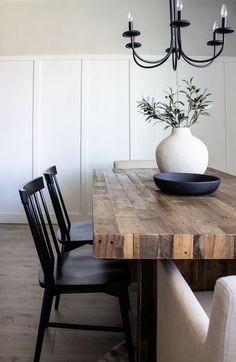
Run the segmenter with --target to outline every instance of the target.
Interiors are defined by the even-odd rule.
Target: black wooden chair
[[[91,220],[71,222],[69,218],[68,214],[61,191],[59,185],[57,178],[57,171],[56,166],[52,166],[44,171],[44,176],[48,189],[53,206],[57,221],[59,229],[57,233],[58,240],[62,243],[65,251],[68,251],[83,245],[86,244],[93,244],[93,233],[92,222]]]
[[[59,229],[58,228],[57,236],[60,243],[62,243],[62,251],[70,251],[81,246],[85,244],[93,244],[93,234],[92,221],[89,220],[72,222],[70,221],[60,187],[57,178],[57,169],[55,165],[45,170],[43,174],[45,179],[51,200],[56,217]],[[55,301],[55,309],[57,310],[59,306],[60,300],[60,294],[58,294]],[[131,308],[129,298],[128,287],[126,293],[127,304],[129,309]],[[126,264],[125,267],[129,269],[129,264]]]
[[[124,267],[122,261],[93,259],[91,246],[75,249],[69,252],[61,251],[52,225],[43,192],[44,187],[43,178],[39,177],[25,184],[19,189],[21,200],[23,204],[28,221],[37,251],[41,266],[39,273],[39,284],[44,290],[44,294],[39,325],[35,351],[34,362],[39,362],[46,327],[55,327],[91,330],[124,332],[130,362],[134,362],[134,356],[128,311],[126,295],[127,287],[130,282],[130,276],[126,267]],[[118,298],[122,317],[123,327],[114,327],[90,325],[71,324],[50,322],[50,314],[53,298],[59,294],[90,293],[99,293],[103,292]]]

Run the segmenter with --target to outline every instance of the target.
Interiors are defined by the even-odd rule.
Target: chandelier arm
[[[175,0],[169,0],[170,16],[170,23],[172,23],[176,18],[176,12],[175,14],[176,5]]]
[[[218,53],[216,54],[215,55],[215,51],[214,49],[214,53],[213,57],[207,59],[201,60],[191,58],[186,55],[183,51],[182,49],[181,54],[184,60],[187,61],[199,64],[199,66],[202,64],[204,68],[204,64],[206,63],[210,65],[222,52],[223,50],[223,45],[222,47]]]
[[[181,54],[185,60],[187,59],[192,62],[199,63],[204,63],[209,62],[210,65],[211,63],[211,62],[219,56],[222,52],[224,48],[224,35],[223,33],[222,42],[221,49],[220,49],[217,54],[216,51],[216,46],[214,46],[214,53],[212,57],[204,60],[200,60],[194,59],[186,55],[182,49],[181,47]]]
[[[170,56],[174,47],[173,43],[174,35],[173,36],[174,30],[175,29],[171,28],[171,35],[169,51],[167,53],[162,59],[153,61],[142,58],[136,51],[134,45],[134,37],[131,37],[131,44],[133,55],[133,59],[135,60],[136,64],[141,66],[145,68],[153,68],[164,63]],[[175,0],[169,0],[170,16],[170,22],[172,22],[175,18],[175,10],[174,12],[175,6]],[[149,64],[153,64],[153,66],[144,66],[140,64],[137,60],[138,59],[142,62]]]
[[[180,58],[180,52],[178,51],[177,28],[173,27],[171,27],[171,37],[172,53],[172,66],[175,72],[176,68],[177,70],[177,65],[178,61]],[[169,1],[170,5],[170,24],[172,24],[176,19],[176,0],[171,0]]]
[[[179,52],[178,57],[178,61],[181,57],[182,53],[182,48],[181,35],[181,31],[179,27],[177,30],[176,28],[177,38],[178,50]]]
[[[178,48],[178,59],[179,61],[182,55],[182,45],[180,33],[180,28],[178,32],[177,30],[178,38],[177,37]]]
[[[216,57],[216,46],[214,46],[213,51],[213,56],[215,60]],[[222,48],[222,50],[223,50],[223,49]]]
[[[135,52],[134,44],[134,40],[132,36],[131,41],[133,56],[134,56],[143,62],[150,64],[160,65],[164,63],[169,57],[172,51],[173,47],[173,45],[171,45],[169,50],[167,54],[162,59],[153,61],[145,59],[138,55],[136,51]]]
[[[185,61],[192,66],[198,67],[199,68],[203,68],[208,66],[213,62],[215,58],[211,58],[210,62],[209,60],[205,60],[205,64],[202,63],[200,64],[193,59],[192,58],[190,62],[189,57],[186,58],[184,53],[182,51],[182,56]]]
[[[177,68],[177,63],[178,59],[176,51],[172,53],[172,62],[173,70],[175,71]]]
[[[174,51],[172,53],[172,64],[174,71],[177,69],[177,65],[178,59],[179,50],[177,46],[177,32],[175,28],[174,33]]]
[[[135,52],[133,52],[133,58],[136,64],[141,67],[147,69],[149,69],[157,67],[163,64],[168,60],[169,56],[168,57],[164,57],[162,60],[157,63],[152,65],[148,65],[146,66],[144,65],[139,62],[138,61],[136,58],[140,59],[138,58],[140,57],[136,57]]]

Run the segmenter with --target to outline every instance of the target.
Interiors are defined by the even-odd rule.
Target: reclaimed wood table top
[[[217,191],[210,195],[198,196],[179,196],[166,194],[158,189],[153,180],[153,176],[158,170],[152,169],[100,170],[94,170],[93,179],[93,214],[94,236],[94,255],[101,258],[152,259],[162,259],[166,258],[177,259],[236,259],[236,177],[213,169],[209,168],[206,173],[221,177],[221,183]]]

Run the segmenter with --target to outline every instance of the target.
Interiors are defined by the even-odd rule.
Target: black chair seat
[[[93,230],[92,221],[90,220],[86,220],[84,221],[79,221],[73,222],[71,223],[69,233],[71,242],[76,241],[85,241],[92,242],[93,238]],[[63,238],[60,229],[58,229],[57,236],[59,241],[62,242],[63,240]]]
[[[62,261],[60,266],[57,265],[57,267],[54,273],[54,289],[58,289],[72,286],[75,290],[75,285],[78,290],[84,286],[88,289],[88,285],[92,288],[98,286],[104,285],[104,286],[116,283],[120,283],[129,285],[130,281],[129,269],[126,261],[117,260],[103,260],[94,258],[92,254],[93,254],[92,246],[80,247],[69,252],[64,252]],[[40,285],[44,288],[48,286],[45,282],[43,270],[40,268],[39,277]]]

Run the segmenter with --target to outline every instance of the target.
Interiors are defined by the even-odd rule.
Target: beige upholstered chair
[[[173,262],[167,261],[158,261],[158,304],[157,341],[157,362],[236,362],[236,276],[230,276],[221,278],[217,280],[214,292],[203,292],[194,294]],[[208,310],[209,318],[203,307]],[[198,300],[203,303],[202,307]]]
[[[124,169],[141,168],[157,168],[157,165],[155,160],[121,160],[119,161],[114,161],[113,166],[114,169]]]

